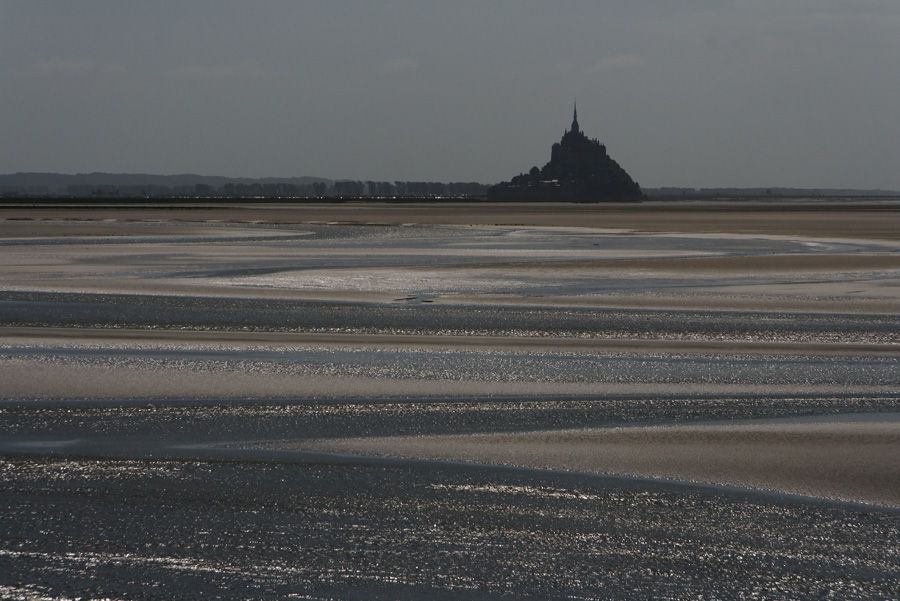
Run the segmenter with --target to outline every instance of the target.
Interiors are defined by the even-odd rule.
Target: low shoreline
[[[776,202],[657,201],[624,204],[618,203],[579,204],[571,203],[414,202],[353,201],[292,203],[268,200],[255,202],[238,199],[233,203],[192,202],[187,204],[147,202],[145,198],[138,204],[104,198],[104,204],[65,202],[48,204],[0,202],[0,218],[11,224],[23,225],[40,220],[101,221],[120,218],[129,221],[156,220],[162,221],[282,224],[315,223],[390,225],[419,224],[587,227],[625,229],[647,232],[720,233],[766,234],[890,240],[900,240],[900,200],[895,198],[880,201]]]

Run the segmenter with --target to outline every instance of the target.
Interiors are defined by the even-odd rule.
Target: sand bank
[[[576,397],[604,395],[658,395],[669,398],[675,395],[821,395],[827,397],[835,393],[835,385],[737,384],[703,382],[661,383],[499,381],[448,379],[406,379],[340,375],[336,376],[237,371],[228,366],[216,369],[181,367],[108,367],[100,365],[83,365],[35,360],[0,360],[0,400],[60,400],[99,399],[103,400],[189,398],[222,400],[280,398],[308,399],[313,398],[346,399],[370,397],[389,397],[410,399],[445,398],[452,396],[497,397],[571,396]],[[875,384],[844,387],[842,393],[850,391],[862,395],[895,393],[896,385]]]
[[[286,443],[279,446],[330,452],[447,460],[596,473],[621,474],[732,485],[900,507],[900,413],[885,416],[873,415],[854,421],[816,421],[774,420],[764,423],[747,422],[730,425],[662,426],[450,436],[355,438]]]

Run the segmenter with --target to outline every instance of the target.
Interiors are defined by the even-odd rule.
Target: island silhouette
[[[644,196],[640,187],[622,167],[608,155],[605,145],[595,138],[590,138],[582,132],[578,122],[577,103],[574,107],[572,125],[564,134],[561,140],[552,146],[550,161],[543,168],[533,167],[527,172],[489,188],[488,198],[494,200],[550,200],[584,202],[619,201],[636,201]]]

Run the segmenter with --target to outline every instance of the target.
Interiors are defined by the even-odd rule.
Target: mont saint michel
[[[526,173],[513,177],[511,181],[498,184],[489,190],[489,198],[497,200],[558,200],[588,202],[633,200],[640,199],[643,195],[639,186],[623,168],[607,154],[606,146],[596,139],[589,138],[581,129],[578,122],[577,106],[574,106],[572,126],[564,134],[560,142],[553,144],[550,161],[540,169],[535,165]]]

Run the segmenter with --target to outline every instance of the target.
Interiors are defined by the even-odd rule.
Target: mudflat
[[[738,597],[752,590],[791,596],[891,597],[897,579],[900,356],[900,203],[863,203],[645,203],[634,205],[356,203],[0,208],[0,540],[0,598],[197,598],[505,598]]]
[[[763,310],[890,313],[900,312],[900,258],[895,243],[900,236],[900,203],[775,204],[771,203],[649,203],[625,205],[479,203],[428,205],[367,203],[152,207],[1,208],[0,235],[5,250],[0,265],[0,285],[3,289],[298,299],[388,303],[425,291],[434,303],[542,304],[561,306]],[[365,244],[389,233],[389,237],[375,244]]]

